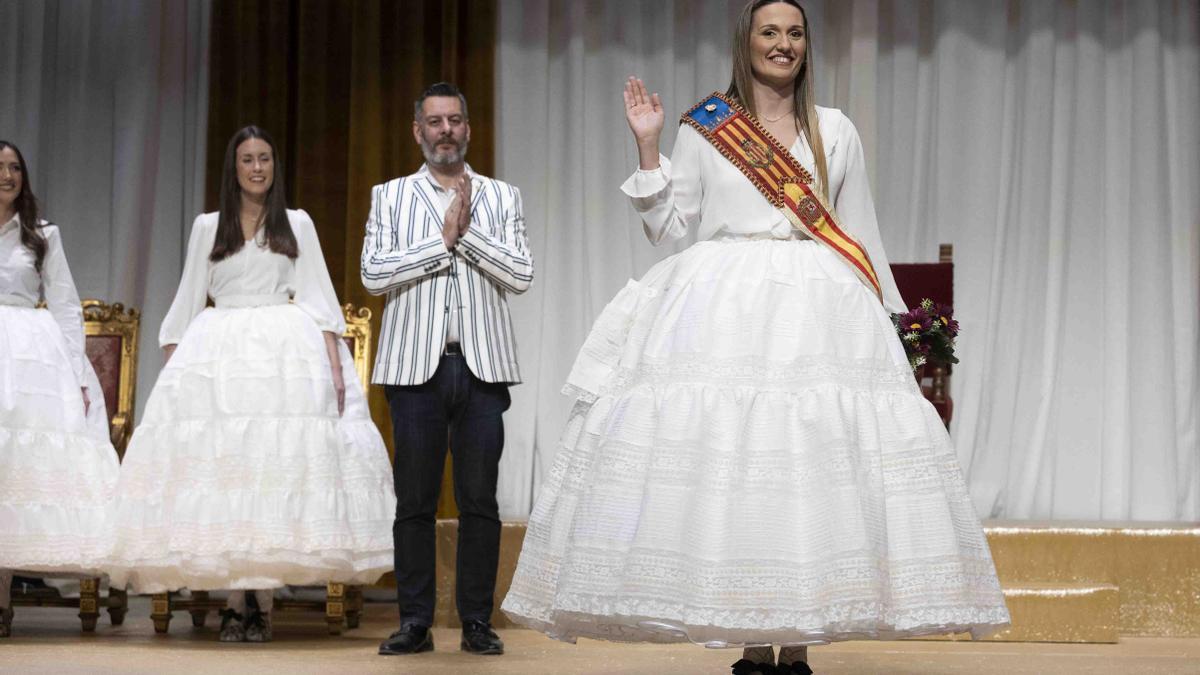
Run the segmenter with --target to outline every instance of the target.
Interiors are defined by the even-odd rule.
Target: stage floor
[[[176,613],[169,636],[154,635],[147,598],[133,598],[125,626],[112,628],[104,615],[96,635],[81,636],[78,621],[70,609],[19,607],[12,638],[0,641],[0,673],[102,673],[115,674],[170,673],[326,673],[501,674],[508,675],[609,674],[686,675],[729,673],[729,665],[740,656],[735,650],[711,650],[691,645],[622,645],[584,640],[574,646],[557,642],[528,630],[508,629],[500,631],[508,653],[499,657],[478,657],[459,652],[457,629],[434,629],[438,651],[413,656],[383,657],[376,655],[377,644],[393,630],[397,610],[391,605],[368,605],[361,627],[339,636],[327,636],[320,614],[288,612],[276,619],[275,641],[267,645],[223,644],[216,641],[216,620],[210,617],[208,627],[194,630],[186,613]],[[810,649],[810,662],[818,675],[887,673],[920,675],[1043,673],[1064,674],[1200,673],[1200,638],[1128,638],[1115,645],[975,643],[928,641],[846,643]]]

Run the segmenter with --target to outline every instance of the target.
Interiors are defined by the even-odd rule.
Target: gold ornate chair
[[[122,457],[133,426],[140,313],[119,303],[110,304],[94,299],[82,300],[86,354],[98,377],[109,420],[110,437],[118,456]],[[53,587],[38,588],[18,585],[14,588],[13,603],[18,606],[49,606],[78,608],[83,631],[94,632],[100,614],[101,600],[99,593],[100,580],[96,578],[80,579],[80,595],[78,599],[64,597]],[[127,612],[127,597],[125,592],[110,589],[107,606],[112,625],[121,625]]]
[[[98,300],[82,300],[87,355],[99,379],[109,417],[111,439],[118,456],[122,458],[133,429],[140,315],[136,309],[126,309],[119,303],[110,305]]]
[[[313,601],[294,599],[277,599],[274,604],[275,610],[315,610],[324,612],[330,635],[340,635],[345,627],[357,628],[361,619],[363,600],[362,587],[330,582],[326,586],[326,597],[324,601]],[[152,598],[152,619],[157,633],[167,633],[173,610],[187,610],[192,616],[193,626],[204,626],[209,611],[219,611],[226,605],[222,600],[210,598],[207,591],[194,591],[191,598],[184,599],[169,593],[155,594]],[[369,385],[371,346],[372,342],[370,320],[373,312],[368,308],[358,308],[348,303],[342,307],[347,327],[343,338],[353,358],[357,373],[365,393]]]

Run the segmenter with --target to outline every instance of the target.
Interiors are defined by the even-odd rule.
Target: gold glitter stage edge
[[[1033,521],[996,521],[985,521],[985,530],[1013,621],[1011,627],[987,639],[1000,641],[1113,643],[1120,637],[1200,637],[1200,523]],[[458,626],[454,608],[456,520],[446,519],[437,523],[437,626]],[[508,591],[525,533],[525,523],[510,521],[503,523],[496,593],[496,607]],[[499,627],[510,627],[508,619],[498,610],[493,617]]]
[[[1105,584],[1034,583],[1012,584],[1001,579],[1001,583],[1012,622],[1009,628],[984,638],[985,641],[1010,642],[1099,643],[1117,643],[1120,637],[1118,626],[1120,613],[1119,592],[1116,586]],[[939,636],[932,639],[971,640],[969,633],[950,636]]]
[[[1018,600],[1008,589],[1063,589],[1063,604],[1079,605],[1079,611],[1102,611],[1103,595],[1100,588],[1114,586],[1118,599],[1116,630],[1122,636],[1161,637],[1200,637],[1200,523],[1024,521],[986,521],[985,529],[1001,583],[1012,608],[1014,599],[1020,612],[1032,603],[1028,595]],[[1093,605],[1065,592],[1093,588]],[[1024,631],[1015,611],[1012,633]],[[1080,616],[1080,626],[1095,622],[1094,617]]]

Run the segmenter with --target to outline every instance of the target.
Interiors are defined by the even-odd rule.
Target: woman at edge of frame
[[[9,637],[12,629],[11,583],[14,571],[59,576],[99,575],[99,559],[106,543],[102,533],[103,515],[117,481],[118,459],[110,439],[106,407],[99,381],[86,354],[80,299],[64,253],[61,229],[41,218],[24,157],[16,145],[0,139],[0,637]],[[45,310],[36,306],[44,300]]]
[[[513,619],[566,642],[582,637],[620,641],[693,642],[712,647],[744,647],[734,675],[810,673],[806,646],[853,639],[883,639],[968,631],[978,637],[1007,626],[1009,618],[988,547],[947,432],[919,390],[888,314],[905,309],[883,254],[858,134],[844,113],[814,105],[808,21],[796,0],[758,0],[747,3],[735,27],[732,82],[724,97],[702,100],[695,109],[718,111],[725,100],[779,144],[759,143],[748,161],[771,163],[777,146],[804,168],[797,172],[874,266],[874,289],[847,259],[788,218],[749,177],[754,169],[736,164],[696,127],[682,124],[670,161],[658,151],[664,115],[659,97],[632,76],[624,87],[625,112],[639,151],[639,168],[623,185],[653,244],[676,239],[698,227],[700,242],[654,266],[640,281],[631,281],[598,316],[564,388],[577,398],[554,462],[533,508],[514,580],[502,607]]]
[[[395,505],[391,471],[382,438],[372,422],[351,356],[341,338],[345,325],[311,218],[302,210],[287,210],[282,184],[277,180],[278,148],[265,130],[249,125],[233,135],[225,155],[219,211],[198,216],[193,226],[179,289],[160,330],[159,341],[168,356],[123,460],[118,489],[108,517],[113,544],[105,563],[115,587],[130,586],[139,594],[180,590],[231,590],[218,634],[221,642],[267,642],[273,639],[273,589],[288,585],[373,582],[393,566],[392,527]]]

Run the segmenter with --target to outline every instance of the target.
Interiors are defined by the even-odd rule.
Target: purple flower
[[[938,323],[940,323],[951,338],[956,337],[959,331],[959,324],[953,317],[953,310],[952,306],[939,304],[934,306],[932,313]]]
[[[920,308],[916,308],[910,311],[900,314],[898,320],[898,324],[901,330],[905,332],[910,332],[915,331],[921,333],[929,330],[933,324],[933,320],[925,311]]]

